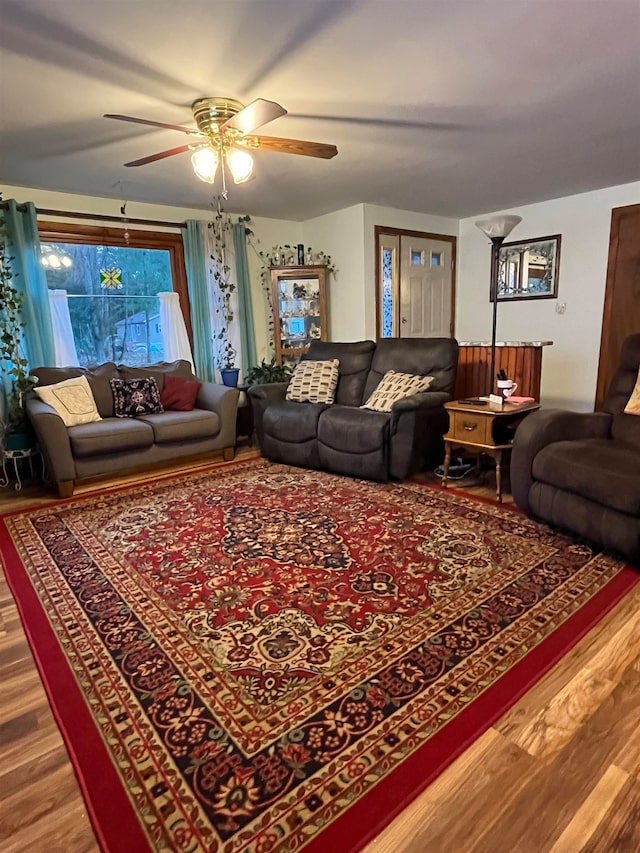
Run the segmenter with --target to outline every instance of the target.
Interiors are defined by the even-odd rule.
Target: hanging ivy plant
[[[22,317],[22,308],[23,296],[13,284],[13,275],[11,267],[12,258],[8,250],[9,235],[6,227],[4,213],[0,210],[0,358],[3,368],[8,365],[7,372],[11,386],[6,397],[6,408],[3,425],[5,434],[25,431],[29,427],[22,403],[24,394],[37,383],[37,379],[28,374],[28,362],[22,352],[21,345],[24,332],[24,325]]]

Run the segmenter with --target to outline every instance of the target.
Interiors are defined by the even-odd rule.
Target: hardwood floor
[[[579,853],[637,853],[640,849],[640,584],[541,680],[365,848],[365,853]],[[12,598],[2,575],[0,591],[0,852],[9,853],[85,853],[99,849],[71,766],[44,692]],[[19,496],[10,489],[0,490],[0,512],[55,500],[51,492],[29,485]],[[491,480],[484,484],[463,484],[468,492],[494,497]]]

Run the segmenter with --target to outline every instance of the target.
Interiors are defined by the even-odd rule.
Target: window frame
[[[182,233],[172,232],[140,230],[134,227],[124,228],[85,225],[72,223],[58,223],[47,221],[38,221],[39,238],[42,243],[53,242],[94,245],[110,245],[120,247],[163,250],[169,252],[171,273],[174,291],[179,295],[180,305],[190,343],[193,348],[193,339]]]

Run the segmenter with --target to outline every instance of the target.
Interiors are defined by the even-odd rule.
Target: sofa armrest
[[[34,393],[25,397],[24,405],[28,418],[33,428],[50,477],[56,484],[65,481],[73,481],[75,477],[75,463],[72,453],[68,431],[62,419],[51,406],[42,401]]]
[[[403,398],[392,405],[392,413],[400,413],[406,411],[412,411],[421,408],[436,408],[451,400],[451,396],[448,392],[434,391],[428,391],[428,390]]]
[[[264,412],[269,405],[280,402],[285,400],[288,382],[280,383],[258,384],[250,386],[247,391],[251,401],[252,408],[254,428],[261,450],[263,446],[263,430],[262,425]]]
[[[611,415],[603,412],[593,413],[585,413],[556,409],[544,409],[529,414],[519,425],[516,431],[513,444],[510,469],[511,492],[518,507],[525,511],[529,510],[529,493],[533,483],[532,468],[534,458],[544,447],[553,442],[591,438],[605,438],[609,435],[612,419]]]
[[[210,382],[204,382],[199,390],[196,402],[196,407],[219,414],[221,428],[219,435],[223,447],[234,448],[236,441],[236,422],[238,405],[240,393],[237,388]]]

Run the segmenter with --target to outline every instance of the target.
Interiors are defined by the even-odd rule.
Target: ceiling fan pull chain
[[[228,192],[226,187],[225,166],[225,157],[221,155],[220,160],[221,167],[222,189],[222,194],[221,192],[222,197],[225,201],[228,200]]]

